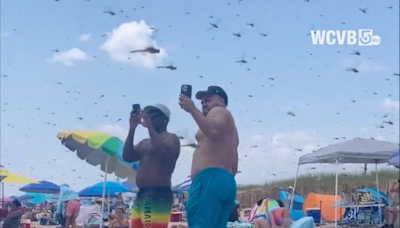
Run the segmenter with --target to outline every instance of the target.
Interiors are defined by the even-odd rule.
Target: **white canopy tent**
[[[320,163],[328,163],[337,165],[347,163],[357,163],[361,164],[370,163],[374,164],[377,172],[377,164],[383,163],[387,163],[394,152],[399,150],[399,144],[389,142],[370,139],[354,138],[354,139],[322,148],[313,153],[301,156],[299,160],[294,186],[293,192],[295,191],[300,165]],[[336,166],[335,171],[336,175],[335,182],[335,198],[338,196],[338,170]],[[378,173],[376,172],[377,191],[379,192],[379,184]],[[337,215],[335,212],[335,227],[337,227]],[[293,204],[293,198],[290,207],[290,212]],[[335,202],[335,209],[337,208],[337,204]]]

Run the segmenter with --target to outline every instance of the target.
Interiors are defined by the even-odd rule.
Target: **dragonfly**
[[[241,58],[242,59],[235,62],[239,63],[244,64],[248,63],[246,59],[245,61],[245,53],[243,53]]]
[[[164,68],[165,69],[173,70],[177,70],[177,66],[176,68],[175,66],[171,64],[172,65],[163,66],[159,66],[155,68],[162,69]]]
[[[314,25],[312,25],[311,24],[310,29],[311,30],[310,33],[309,33],[305,36],[310,36],[311,35],[311,31],[313,31],[313,32],[315,36],[316,32],[314,28]]]
[[[157,49],[153,47],[147,47],[147,48],[139,50],[133,50],[129,52],[132,53],[140,53],[147,52],[151,54],[156,54],[160,53],[160,49]]]
[[[180,147],[187,147],[196,148],[199,146],[195,143],[190,143],[188,144],[183,145]]]
[[[357,61],[356,60],[355,65],[354,67],[350,67],[345,70],[347,71],[351,71],[355,73],[359,73],[359,70],[357,68],[360,64],[362,62]]]
[[[215,29],[219,28],[219,24],[221,21],[221,19],[217,19],[214,23],[210,23],[208,24],[212,26],[211,27],[207,28],[208,31],[214,29],[215,27]]]

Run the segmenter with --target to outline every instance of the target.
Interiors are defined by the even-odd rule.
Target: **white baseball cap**
[[[144,112],[150,112],[155,109],[160,111],[167,116],[168,120],[170,117],[170,110],[167,108],[168,107],[162,104],[154,104],[156,105],[147,106],[144,108]]]

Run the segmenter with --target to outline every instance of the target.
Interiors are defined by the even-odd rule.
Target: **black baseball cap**
[[[212,95],[218,95],[225,99],[224,100],[226,107],[228,104],[228,97],[226,93],[221,87],[217,86],[209,86],[207,90],[205,91],[200,91],[196,93],[196,98],[200,100],[204,98],[205,96]]]

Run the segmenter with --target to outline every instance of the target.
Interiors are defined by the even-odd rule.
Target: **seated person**
[[[392,206],[388,206],[383,209],[383,213],[385,221],[385,225],[382,227],[387,228],[393,228],[399,214],[399,186],[400,180],[394,181],[391,180],[389,183],[389,195],[393,202]],[[390,219],[390,214],[392,214],[392,219]]]
[[[231,222],[239,222],[240,220],[239,221],[240,213],[240,203],[237,201],[235,201],[235,204],[230,213],[228,221]]]
[[[129,221],[125,216],[123,212],[124,211],[122,207],[119,207],[115,209],[116,214],[111,214],[110,213],[109,218],[112,219],[112,228],[127,227],[129,227]]]
[[[16,199],[14,199],[11,204],[10,206],[10,210],[4,222],[3,227],[6,228],[19,228],[20,226],[21,219],[22,215],[20,208],[23,205]]]
[[[255,217],[253,228],[273,228],[278,226],[284,228],[289,228],[291,225],[291,220],[289,212],[284,206],[283,202],[279,200],[270,199],[266,199],[262,202],[260,203],[265,203],[267,207],[266,209],[267,217],[266,219],[260,218]]]
[[[178,212],[178,205],[174,204],[176,205],[173,205],[171,212],[174,213],[174,212]]]

